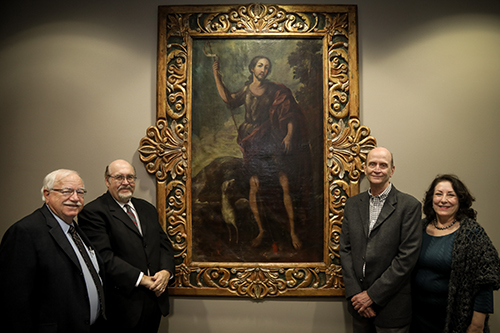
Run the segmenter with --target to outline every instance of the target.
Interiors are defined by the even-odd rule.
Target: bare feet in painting
[[[291,233],[291,236],[293,247],[298,250],[301,249],[302,245],[302,244],[298,237],[295,233]]]
[[[264,231],[260,231],[258,235],[252,242],[252,247],[256,247],[260,245],[263,239],[264,235]]]

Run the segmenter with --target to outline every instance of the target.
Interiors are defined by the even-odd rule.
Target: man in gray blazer
[[[421,217],[421,204],[417,199],[396,189],[390,182],[395,169],[392,155],[386,148],[378,147],[368,153],[365,168],[365,174],[370,184],[370,189],[348,199],[345,205],[342,230],[340,238],[340,254],[348,308],[353,317],[354,332],[389,332],[393,333],[408,332],[411,319],[411,272],[417,261],[420,250],[422,229],[420,225]]]

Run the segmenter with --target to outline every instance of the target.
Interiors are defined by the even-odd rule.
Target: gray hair
[[[42,198],[43,201],[45,202],[44,190],[49,190],[53,189],[54,185],[57,181],[66,177],[70,175],[75,174],[81,178],[78,172],[74,171],[75,170],[63,169],[60,169],[53,171],[45,176],[41,190]],[[83,184],[83,179],[82,182]]]
[[[105,179],[109,179],[109,178],[111,175],[109,171],[109,165],[107,165],[105,169],[105,175],[104,173]],[[130,163],[124,160],[126,162],[131,166],[134,172],[134,175],[137,175],[136,171],[135,166],[134,166]]]

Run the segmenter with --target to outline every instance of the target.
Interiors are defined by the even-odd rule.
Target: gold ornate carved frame
[[[175,250],[176,270],[170,293],[174,295],[218,295],[250,297],[256,299],[279,296],[331,296],[343,294],[342,272],[339,259],[339,238],[342,222],[344,204],[347,198],[359,192],[359,184],[367,152],[376,145],[368,127],[359,125],[359,110],[357,40],[357,6],[293,5],[250,4],[230,6],[159,6],[158,74],[157,83],[157,120],[155,125],[148,128],[139,148],[140,157],[149,173],[157,178],[157,207],[161,223],[168,235]],[[312,261],[266,261],[258,262],[241,260],[228,262],[219,260],[199,261],[193,257],[193,219],[192,215],[193,171],[193,120],[204,112],[193,100],[196,94],[198,69],[194,69],[195,43],[202,41],[205,57],[216,57],[210,46],[219,42],[244,42],[247,41],[281,42],[291,40],[317,40],[321,44],[320,103],[321,168],[322,214],[321,259]],[[213,79],[205,84],[214,86]]]

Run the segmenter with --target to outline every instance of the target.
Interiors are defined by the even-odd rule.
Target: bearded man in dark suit
[[[102,278],[98,274],[104,271],[102,263],[92,248],[91,244],[73,220],[82,209],[86,191],[82,180],[76,172],[71,170],[59,169],[48,174],[43,181],[42,197],[45,202],[43,206],[10,227],[5,234],[0,245],[0,323],[6,332],[57,332],[61,333],[74,332],[78,333],[101,332],[105,306],[102,288]]]
[[[158,332],[161,316],[166,316],[169,312],[169,305],[167,285],[175,270],[172,245],[159,223],[157,212],[154,206],[144,200],[132,197],[135,189],[136,172],[132,165],[123,160],[115,160],[105,169],[105,183],[109,191],[86,205],[79,215],[79,224],[98,250],[104,261],[107,281],[106,296],[109,329],[119,332]]]
[[[419,255],[421,243],[421,203],[410,195],[398,191],[390,182],[395,169],[392,154],[385,148],[379,147],[370,151],[367,157],[365,168],[365,174],[370,184],[370,189],[348,199],[345,205],[342,229],[340,237],[340,255],[345,287],[345,294],[348,301],[348,309],[353,317],[354,333],[374,332],[381,333],[401,333],[408,332],[411,319],[411,292],[410,277]]]

